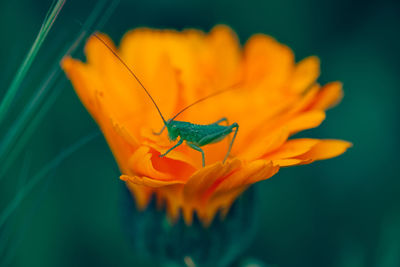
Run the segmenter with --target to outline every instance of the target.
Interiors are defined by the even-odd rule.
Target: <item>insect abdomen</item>
[[[231,132],[231,129],[228,127],[215,124],[206,125],[202,125],[194,124],[186,122],[180,122],[178,128],[179,126],[179,132],[182,139],[200,146],[216,142],[222,139]],[[207,141],[207,136],[213,136],[215,137]],[[214,136],[219,134],[221,134],[220,138],[216,137]]]

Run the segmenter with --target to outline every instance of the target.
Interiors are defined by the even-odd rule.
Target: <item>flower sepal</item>
[[[154,196],[145,210],[138,210],[130,190],[124,189],[123,221],[129,238],[133,245],[136,254],[159,262],[161,266],[171,266],[222,267],[229,266],[242,254],[253,239],[256,229],[256,211],[257,205],[255,188],[251,187],[235,201],[225,216],[219,211],[211,223],[207,227],[195,213],[191,225],[187,225],[181,215],[176,221],[171,221],[164,207],[159,208]]]

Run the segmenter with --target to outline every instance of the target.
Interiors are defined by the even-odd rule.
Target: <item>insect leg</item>
[[[202,166],[205,167],[205,157],[204,152],[200,147],[195,145],[191,143],[187,143],[187,145],[195,150],[196,150],[202,153]]]
[[[227,126],[229,125],[228,119],[225,117],[222,118],[217,121],[211,124],[218,124],[222,122],[224,122],[228,125]]]
[[[165,123],[164,125],[160,131],[158,132],[154,132],[153,130],[153,134],[156,135],[161,135],[161,134],[164,130],[166,127]]]
[[[165,153],[160,155],[159,157],[163,157],[165,156],[171,151],[183,143],[183,139],[181,139],[176,143],[178,144],[176,144],[165,152]]]
[[[230,129],[236,128],[232,139],[229,145],[229,147],[226,155],[223,161],[223,163],[225,162],[229,155],[235,139],[238,132],[239,126],[237,123],[233,123],[230,127],[232,128]]]
[[[227,127],[228,125],[229,127],[229,122],[227,118],[225,117],[224,117],[219,120],[213,123],[214,124],[220,124],[218,123],[225,122]],[[231,142],[231,136],[229,135],[227,139],[229,145]]]

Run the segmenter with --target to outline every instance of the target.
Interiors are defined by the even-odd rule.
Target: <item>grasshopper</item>
[[[209,144],[216,143],[222,140],[234,131],[232,139],[230,140],[228,150],[223,160],[223,164],[228,157],[238,132],[239,126],[236,122],[229,125],[228,119],[224,117],[213,123],[205,125],[194,124],[189,122],[174,120],[183,112],[194,105],[209,98],[230,90],[235,89],[236,85],[230,87],[224,90],[221,90],[200,99],[184,108],[170,119],[166,120],[165,119],[155,101],[143,84],[123,59],[96,33],[92,34],[107,47],[129,72],[144,90],[155,106],[164,124],[162,128],[159,132],[152,132],[156,135],[160,135],[167,128],[169,140],[171,141],[175,141],[179,138],[176,144],[170,148],[164,153],[158,156],[163,157],[186,141],[186,144],[191,148],[202,153],[202,166],[205,167],[205,155],[201,147]],[[227,125],[220,125],[224,122]]]

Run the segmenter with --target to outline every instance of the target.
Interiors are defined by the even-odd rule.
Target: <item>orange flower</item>
[[[260,34],[254,36],[241,48],[235,34],[227,26],[217,26],[208,34],[193,29],[180,32],[168,30],[137,29],[125,34],[118,52],[121,57],[131,68],[150,92],[166,118],[170,118],[184,107],[202,97],[240,82],[240,88],[208,99],[189,109],[180,116],[178,120],[201,124],[208,124],[224,117],[239,124],[240,128],[229,158],[223,165],[222,161],[228,148],[229,138],[203,148],[205,152],[206,166],[201,166],[201,154],[185,145],[180,146],[163,158],[158,157],[176,143],[170,142],[166,133],[156,137],[151,131],[158,131],[163,125],[158,112],[143,90],[119,61],[104,44],[92,36],[86,45],[87,64],[71,58],[64,58],[62,65],[82,102],[99,125],[107,140],[122,172],[121,177],[135,197],[138,208],[145,209],[152,195],[156,195],[159,205],[165,204],[170,218],[175,220],[181,210],[187,224],[191,223],[194,211],[206,226],[210,223],[218,210],[226,213],[233,202],[250,184],[272,177],[282,167],[311,163],[316,160],[331,158],[342,154],[351,144],[345,141],[301,138],[289,139],[295,133],[318,126],[325,119],[325,110],[339,102],[342,96],[341,83],[333,82],[321,87],[316,81],[319,75],[319,59],[311,56],[295,64],[292,50],[268,36]],[[108,36],[101,35],[102,39],[116,50]]]

